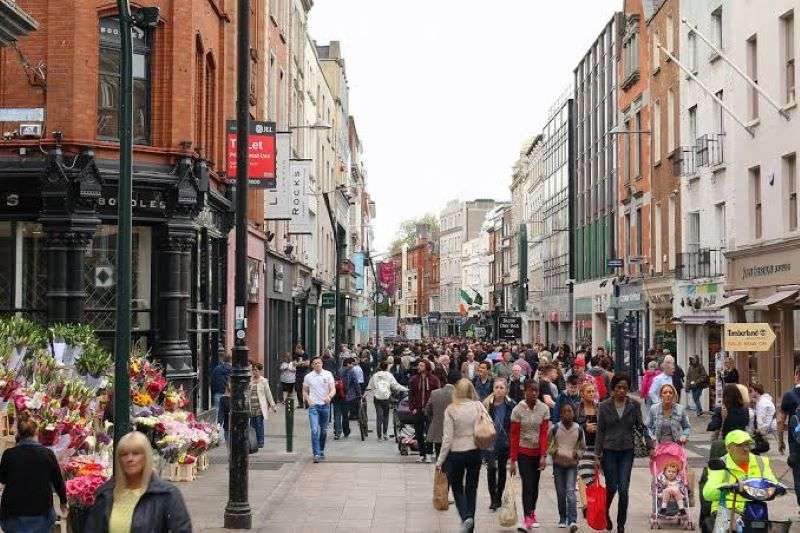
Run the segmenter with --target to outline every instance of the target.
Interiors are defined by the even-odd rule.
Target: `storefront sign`
[[[645,300],[643,296],[643,289],[640,283],[633,284],[627,284],[619,286],[619,293],[617,299],[617,305],[620,309],[629,310],[640,310],[644,309]]]
[[[502,315],[498,317],[498,326],[499,338],[503,340],[511,340],[520,339],[522,336],[522,321],[520,317],[512,316],[504,316]]]
[[[673,301],[673,314],[677,317],[683,317],[697,315],[707,316],[711,317],[715,316],[722,317],[721,311],[717,310],[711,310],[710,308],[715,305],[722,296],[722,285],[715,283],[703,283],[701,284],[691,284],[677,287],[676,294]]]
[[[321,307],[325,309],[330,309],[335,307],[335,292],[324,292],[321,296]]]
[[[652,308],[671,309],[673,296],[671,287],[658,287],[654,288],[647,288],[646,291],[650,307]]]
[[[250,121],[250,131],[248,137],[248,187],[253,188],[272,189],[276,188],[276,153],[275,122]],[[237,122],[230,119],[227,123],[227,147],[228,177],[235,178],[237,171]]]
[[[776,338],[775,334],[769,324],[765,323],[728,323],[724,325],[724,334],[725,350],[730,351],[761,352],[770,350]]]
[[[765,287],[792,284],[796,284],[800,278],[800,238],[791,243],[784,243],[781,248],[750,256],[732,258],[729,263],[728,276],[728,289],[740,289],[756,287]]]
[[[483,327],[477,326],[473,328],[474,336],[478,338],[482,338],[486,337],[487,332],[485,327]]]
[[[290,177],[288,185],[289,189],[289,200],[291,212],[291,218],[289,224],[289,234],[306,234],[311,235],[313,231],[309,206],[309,199],[311,192],[310,182],[313,160],[292,160],[290,163]]]
[[[166,216],[167,203],[163,195],[160,191],[146,190],[134,190],[131,202],[131,205],[135,216],[152,216],[160,218]],[[102,215],[110,215],[112,216],[117,214],[118,198],[117,187],[104,187],[97,202],[97,211]]]

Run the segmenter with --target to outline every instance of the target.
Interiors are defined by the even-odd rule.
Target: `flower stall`
[[[14,420],[16,413],[27,411],[39,424],[39,442],[54,451],[64,472],[71,509],[70,518],[74,531],[81,531],[80,522],[87,508],[93,503],[95,492],[112,474],[112,426],[104,417],[109,400],[109,384],[113,383],[113,356],[104,349],[91,329],[83,325],[57,325],[47,330],[21,317],[0,319],[0,453],[14,444]],[[167,383],[162,369],[147,358],[147,353],[134,349],[129,362],[132,426],[147,435],[165,467],[161,472],[170,480],[191,480],[207,465],[206,452],[220,443],[220,429],[215,425],[202,423],[184,409],[188,402],[184,391]]]

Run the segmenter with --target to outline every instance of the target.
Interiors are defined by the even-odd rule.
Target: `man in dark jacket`
[[[358,413],[359,403],[361,396],[361,388],[354,370],[355,362],[355,358],[348,358],[344,360],[344,368],[342,373],[346,394],[342,411],[341,427],[345,438],[348,438],[350,433],[350,416],[353,412]]]
[[[212,395],[213,407],[217,409],[219,408],[219,398],[225,393],[226,389],[232,369],[232,366],[230,362],[230,355],[227,353],[223,353],[218,364],[214,368],[211,373],[210,386]]]

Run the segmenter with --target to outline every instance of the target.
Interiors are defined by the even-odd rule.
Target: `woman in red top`
[[[517,529],[521,532],[526,532],[533,528],[538,528],[539,524],[535,512],[536,505],[538,498],[538,490],[541,472],[546,466],[547,438],[549,427],[549,410],[547,406],[538,400],[538,385],[534,380],[525,381],[524,394],[524,400],[515,406],[511,415],[510,457],[511,461],[510,470],[512,476],[519,470],[522,481],[522,497],[524,514]]]
[[[432,391],[438,389],[441,385],[436,376],[431,373],[431,363],[425,359],[420,359],[418,366],[418,373],[411,378],[408,385],[409,393],[409,405],[415,418],[415,437],[418,441],[419,453],[419,462],[428,463],[427,454],[432,453],[432,449],[428,450],[428,444],[425,440],[425,434],[427,430],[428,421],[425,415],[424,408],[427,403]]]

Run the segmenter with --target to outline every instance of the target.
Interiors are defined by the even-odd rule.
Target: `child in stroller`
[[[414,418],[409,405],[408,391],[397,391],[392,394],[393,423],[395,439],[399,451],[401,455],[408,455],[410,451],[416,451],[418,449],[414,426]]]
[[[687,530],[693,530],[694,526],[687,512],[689,505],[689,495],[687,467],[688,461],[685,448],[674,441],[657,445],[655,456],[650,465],[652,477],[652,512],[650,522],[651,529],[660,529],[666,525],[678,526]]]

